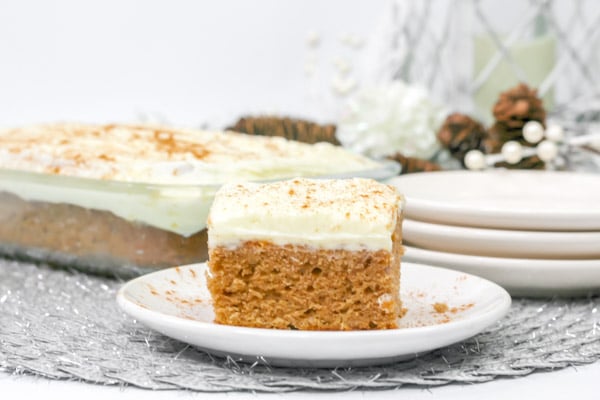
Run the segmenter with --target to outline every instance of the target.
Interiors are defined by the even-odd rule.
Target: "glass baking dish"
[[[0,255],[15,258],[44,262],[65,267],[71,267],[94,273],[113,275],[126,278],[157,269],[207,260],[206,218],[215,193],[221,185],[158,184],[136,183],[66,176],[4,169],[0,169]],[[383,180],[398,174],[401,167],[396,162],[384,161],[375,169],[317,177],[328,178],[366,177]]]

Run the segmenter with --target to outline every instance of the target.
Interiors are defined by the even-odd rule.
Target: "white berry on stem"
[[[486,163],[484,154],[478,150],[472,150],[467,152],[464,159],[464,163],[466,167],[470,170],[481,170],[486,167]]]
[[[545,133],[546,139],[551,141],[554,142],[559,142],[563,141],[564,137],[564,131],[562,127],[562,126],[555,124],[549,124],[547,128]]]
[[[536,153],[539,158],[544,162],[548,162],[554,159],[558,154],[558,148],[557,144],[549,140],[545,140],[539,144],[536,149]]]
[[[523,150],[521,144],[515,141],[508,141],[502,146],[501,153],[507,163],[511,164],[515,164],[521,161],[523,156]]]
[[[523,127],[523,136],[527,142],[534,144],[542,140],[544,136],[544,129],[541,123],[535,120],[531,120],[526,123]]]

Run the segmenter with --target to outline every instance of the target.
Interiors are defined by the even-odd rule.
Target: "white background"
[[[274,113],[332,121],[338,115],[339,101],[332,102],[331,84],[334,73],[333,60],[340,57],[352,61],[353,74],[364,64],[377,64],[367,49],[374,42],[382,22],[390,20],[392,0],[171,0],[51,0],[0,0],[0,127],[51,121],[116,122],[139,121],[141,114],[157,119],[163,118],[176,125],[223,127],[230,124],[243,114]],[[509,2],[488,0],[482,3],[488,18],[513,24],[519,18],[514,9],[519,0]],[[309,56],[306,40],[309,31],[318,31],[322,43],[315,52],[316,77],[309,82],[303,71]],[[568,0],[557,0],[554,9],[563,31],[570,32],[564,19],[569,19],[576,7]],[[438,0],[432,12],[431,26],[441,29],[445,7],[454,5],[456,0]],[[339,40],[349,33],[366,39],[366,47],[359,51],[350,49]],[[585,5],[583,15],[591,21],[598,17],[597,0],[578,0]],[[579,34],[570,39],[596,49],[598,39],[587,41]],[[457,56],[451,60],[457,64],[464,60]],[[564,81],[573,81],[566,72]]]
[[[162,115],[173,124],[195,126],[205,124],[218,127],[233,122],[243,113],[275,112],[300,116],[321,114],[310,101],[304,69],[308,52],[306,41],[309,30],[318,32],[322,41],[316,55],[316,63],[322,74],[318,90],[328,92],[333,58],[349,51],[340,44],[340,36],[354,34],[366,38],[390,6],[390,1],[297,0],[291,1],[263,0],[222,0],[216,1],[168,0],[121,0],[88,1],[66,0],[40,1],[31,0],[17,1],[1,0],[0,5],[0,127],[51,121],[119,122],[134,121],[144,112],[155,118]]]

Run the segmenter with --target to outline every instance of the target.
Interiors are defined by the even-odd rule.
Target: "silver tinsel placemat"
[[[253,365],[238,363],[234,360],[213,357],[204,352],[151,331],[125,315],[116,306],[115,295],[122,282],[76,272],[54,269],[41,265],[0,259],[0,370],[15,374],[28,373],[55,379],[75,379],[87,382],[112,385],[130,385],[150,389],[183,389],[201,391],[251,391],[280,392],[306,389],[315,390],[335,390],[396,388],[405,384],[431,386],[456,382],[465,383],[484,382],[500,377],[525,375],[538,370],[555,369],[597,361],[600,357],[600,297],[573,299],[515,300],[508,316],[476,337],[409,361],[377,367],[338,369],[301,369],[272,367],[259,363]]]

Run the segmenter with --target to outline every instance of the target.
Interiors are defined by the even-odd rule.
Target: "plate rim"
[[[578,231],[574,232],[558,231],[542,231],[503,229],[466,226],[459,226],[405,218],[403,222],[403,236],[406,242],[422,249],[456,254],[475,255],[498,257],[523,258],[536,258],[543,259],[540,254],[548,254],[548,259],[565,258],[574,258],[575,253],[581,255],[578,259],[594,259],[600,257],[600,231]],[[451,238],[440,245],[438,240],[428,240],[447,236]],[[514,245],[520,246],[515,251]],[[482,252],[489,251],[489,255]],[[522,253],[521,257],[515,256]],[[552,247],[548,251],[548,245]]]
[[[600,258],[596,259],[548,259],[530,258],[508,257],[501,257],[474,255],[448,252],[438,250],[426,249],[407,244],[403,244],[404,248],[410,251],[416,251],[421,252],[434,253],[440,257],[449,255],[453,258],[458,258],[473,259],[472,262],[476,259],[492,260],[494,261],[510,263],[537,264],[548,264],[548,268],[566,268],[562,265],[573,264],[577,264],[577,267],[595,269],[600,267]],[[407,261],[411,263],[437,266],[432,264],[427,264],[423,262]],[[440,266],[443,268],[449,268],[447,267]]]
[[[500,228],[539,230],[549,228],[562,231],[593,230],[600,230],[600,208],[584,211],[577,209],[547,210],[532,207],[519,209],[507,209],[488,206],[477,208],[471,208],[448,201],[430,199],[404,193],[407,202],[406,215],[416,220],[443,223],[449,222],[455,225]],[[531,176],[537,174],[559,174],[563,176],[582,176],[600,181],[600,176],[592,173],[565,171],[508,170],[471,171],[463,170],[438,171],[424,172],[397,176],[389,179],[387,183],[392,185],[402,192],[401,182],[420,180],[424,177],[457,176],[481,176],[486,175],[490,176],[509,175]],[[429,217],[432,211],[437,214],[434,220]],[[461,221],[466,217],[469,221]]]
[[[494,289],[494,295],[489,298],[495,302],[486,305],[475,315],[460,319],[426,326],[392,329],[352,331],[301,331],[230,326],[183,318],[144,307],[132,300],[127,298],[126,291],[138,282],[146,280],[149,275],[162,274],[167,270],[158,271],[136,278],[125,283],[118,291],[116,297],[117,302],[122,311],[143,324],[168,336],[172,336],[147,323],[147,318],[160,318],[168,324],[173,324],[206,334],[215,334],[211,331],[223,332],[228,335],[235,335],[246,338],[260,337],[264,340],[273,339],[281,340],[312,341],[316,339],[343,341],[350,341],[368,338],[373,339],[400,339],[404,336],[412,340],[413,336],[427,335],[433,333],[441,338],[445,338],[450,333],[463,332],[458,340],[452,340],[439,346],[431,347],[424,343],[424,347],[415,349],[411,354],[432,350],[466,339],[482,331],[506,315],[510,308],[512,300],[507,291],[499,285],[486,279],[470,274],[446,268],[409,262],[404,262],[403,265],[409,264],[413,266],[425,267],[431,270],[444,270],[457,275],[468,275],[488,285]],[[321,358],[307,356],[300,359],[305,361],[334,360],[342,360],[342,358],[329,357]],[[193,344],[206,350],[223,351],[222,349],[212,349]],[[389,357],[389,355],[377,355],[374,359]],[[199,263],[178,267],[182,268],[206,263]],[[477,325],[477,329],[464,329]],[[276,355],[270,355],[265,358],[276,358]],[[394,355],[406,355],[405,351]],[[364,359],[370,357],[357,357],[357,359]]]
[[[457,271],[470,271],[468,273],[481,276],[502,286],[513,296],[521,297],[586,296],[593,291],[595,294],[600,288],[600,259],[552,259],[496,257],[464,254],[425,249],[405,244],[405,256],[413,262],[439,266],[444,267],[451,264]],[[550,274],[557,274],[550,281],[560,284],[552,284],[538,280],[541,273],[545,278]],[[523,272],[518,279],[511,278],[513,271]],[[580,283],[581,279],[570,279],[584,274],[586,284]],[[589,281],[591,274],[596,280]],[[492,276],[500,276],[494,280]]]

